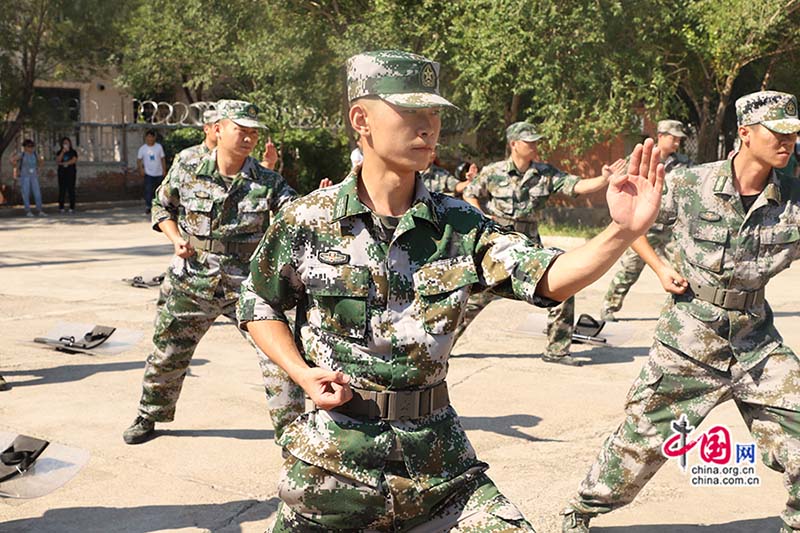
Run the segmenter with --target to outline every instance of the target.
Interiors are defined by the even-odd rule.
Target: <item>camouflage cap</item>
[[[797,100],[795,96],[787,93],[772,91],[761,91],[744,96],[738,99],[735,104],[737,116],[737,124],[741,126],[760,124],[777,133],[795,133],[800,131],[800,119],[798,119]]]
[[[534,125],[526,122],[517,122],[510,125],[506,130],[506,136],[507,142],[515,141],[519,140],[520,141],[532,142],[540,139],[544,136],[536,132]]]
[[[203,118],[203,124],[211,124],[216,123],[219,119],[219,115],[216,109],[208,109],[203,112],[202,120]]]
[[[259,108],[255,105],[246,101],[236,100],[219,100],[216,105],[218,120],[229,119],[241,126],[251,128],[261,128],[266,129],[266,126],[258,120]]]
[[[668,134],[677,137],[683,138],[687,137],[687,136],[684,130],[684,125],[682,122],[675,120],[660,120],[657,125],[657,133],[664,134]]]
[[[455,106],[439,94],[439,64],[416,54],[394,50],[384,50],[361,53],[349,58],[346,64],[348,97],[349,101],[366,96],[374,95],[390,103],[403,107],[422,108],[426,107]]]

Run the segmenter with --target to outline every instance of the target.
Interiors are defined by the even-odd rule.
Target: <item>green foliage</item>
[[[344,178],[350,169],[349,154],[347,140],[343,134],[334,134],[325,129],[316,129],[308,130],[292,129],[283,133],[277,138],[273,139],[279,146],[283,164],[280,172],[292,186],[301,194],[305,194],[317,188],[320,180],[327,177],[338,183]]]
[[[267,109],[268,121],[279,130],[315,126],[347,131],[343,64],[348,56],[367,49],[400,48],[420,53],[442,63],[441,91],[461,108],[475,132],[480,156],[497,156],[503,152],[502,130],[515,120],[535,121],[546,135],[542,153],[559,146],[579,151],[623,133],[639,133],[642,114],[654,120],[670,116],[690,122],[700,130],[701,153],[713,152],[735,96],[765,86],[793,90],[799,84],[787,64],[800,47],[800,0],[463,0],[455,3],[438,0],[140,0],[133,16],[126,20],[120,79],[136,94],[150,95],[183,89],[189,99],[246,98]]]
[[[186,148],[200,144],[204,141],[204,134],[203,129],[187,127],[170,130],[165,134],[160,142],[163,146],[168,164],[171,164],[172,159],[181,151]]]

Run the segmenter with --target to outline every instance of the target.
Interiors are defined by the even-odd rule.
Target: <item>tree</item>
[[[772,77],[773,73],[784,68],[784,64],[800,50],[800,0],[761,0],[754,2],[747,0],[683,0],[682,9],[674,10],[682,15],[682,23],[674,26],[671,38],[667,40],[665,53],[670,57],[667,74],[676,80],[676,93],[698,128],[698,160],[705,161],[716,159],[716,150],[727,117],[732,118],[732,105],[736,97],[754,91],[776,87],[783,90],[794,90],[799,86],[794,79],[791,87],[772,85],[777,80],[789,81],[784,77]]]
[[[0,125],[0,155],[4,152],[23,126],[35,116],[34,85],[38,79],[79,78],[106,67],[113,50],[116,33],[113,29],[114,16],[125,12],[126,2],[111,3],[100,0],[6,0],[0,13],[0,111],[3,121]]]

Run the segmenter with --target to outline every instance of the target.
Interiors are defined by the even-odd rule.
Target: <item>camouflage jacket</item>
[[[459,180],[444,168],[434,165],[432,165],[420,174],[421,177],[427,189],[432,192],[444,193],[453,196]]]
[[[673,153],[663,162],[666,174],[663,193],[666,196],[671,180],[670,176],[673,171],[683,167],[691,166],[692,162],[686,155],[678,153]],[[654,234],[658,234],[658,238],[665,241],[671,233],[668,227],[674,224],[674,219],[670,219],[670,214],[661,209],[655,222],[648,233],[648,240]]]
[[[306,359],[313,365],[350,374],[353,386],[371,390],[420,390],[444,381],[455,332],[472,291],[492,287],[502,295],[525,300],[536,305],[549,306],[556,303],[535,295],[536,285],[559,250],[540,248],[520,234],[507,232],[462,201],[426,189],[418,177],[413,205],[402,217],[392,239],[387,243],[373,222],[373,216],[357,196],[357,176],[351,173],[341,184],[314,192],[290,205],[277,216],[252,260],[251,275],[243,286],[238,313],[241,325],[253,320],[286,320],[285,311],[308,299],[307,323],[300,330]],[[482,468],[453,409],[449,407],[419,420],[386,422],[357,420],[336,412],[320,410],[305,414],[286,429],[279,443],[298,459],[376,487],[389,452],[399,441],[408,471],[422,490],[449,480],[471,468]]]
[[[554,193],[560,192],[569,196],[575,196],[574,188],[581,178],[565,173],[546,163],[533,162],[523,175],[517,169],[511,158],[485,166],[480,173],[464,190],[464,198],[475,198],[486,201],[485,206],[488,215],[521,221],[534,222],[538,219],[538,213],[544,208],[547,198]]]
[[[152,227],[158,231],[158,223],[168,219],[175,220],[184,236],[190,235],[201,239],[219,241],[223,243],[257,243],[263,236],[270,223],[270,214],[276,214],[278,210],[297,196],[295,192],[279,174],[264,168],[249,156],[228,190],[216,167],[216,150],[200,158],[182,157],[184,150],[173,164],[166,178],[157,190],[152,208]],[[199,250],[187,260],[174,256],[168,272],[175,287],[205,299],[212,299],[220,285],[226,298],[236,298],[241,284],[249,272],[249,257],[223,253],[215,253]]]
[[[743,291],[755,291],[765,287],[769,279],[790,266],[791,262],[800,255],[800,182],[772,172],[768,182],[749,212],[745,214],[740,197],[734,186],[731,160],[726,160],[677,170],[671,174],[672,185],[663,199],[662,210],[670,218],[676,220],[673,230],[676,243],[673,265],[691,283]],[[783,341],[773,324],[772,312],[767,302],[744,311],[728,310],[697,298],[688,290],[687,294],[672,297],[672,305],[663,312],[657,326],[656,339],[677,349],[700,362],[722,370],[728,370],[731,357],[735,357],[745,369],[753,368]]]

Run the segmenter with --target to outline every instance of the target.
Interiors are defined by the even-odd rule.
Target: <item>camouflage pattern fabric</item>
[[[537,283],[559,250],[543,249],[520,234],[503,230],[466,203],[441,194],[428,192],[418,177],[414,200],[387,243],[357,194],[357,174],[351,174],[339,185],[315,191],[285,208],[272,224],[253,259],[250,278],[244,284],[237,315],[243,328],[251,320],[286,320],[284,311],[308,301],[307,321],[300,330],[305,357],[310,364],[351,375],[352,386],[370,390],[417,390],[432,387],[446,379],[450,350],[470,292],[491,287],[500,294],[546,307],[556,302],[535,295]],[[401,453],[403,469],[396,490],[403,490],[403,498],[392,503],[392,516],[425,516],[425,494],[457,495],[474,473],[483,471],[487,466],[478,460],[452,407],[448,407],[415,420],[379,421],[352,418],[334,411],[319,410],[302,415],[286,429],[279,442],[291,456],[286,463],[282,496],[293,512],[311,521],[340,513],[346,528],[357,529],[385,520],[372,514],[376,506],[386,513],[384,496],[374,495],[387,475],[391,451]],[[298,461],[317,468],[308,472]]]
[[[518,171],[511,158],[485,166],[481,171],[464,190],[464,198],[474,198],[486,201],[486,212],[491,216],[501,217],[518,221],[536,221],[549,196],[558,192],[574,197],[574,187],[580,181],[579,177],[565,173],[546,163],[532,162],[530,167],[523,173]]]
[[[454,197],[456,185],[460,182],[458,179],[445,169],[436,165],[432,165],[427,169],[422,171],[420,175],[427,189],[432,192],[443,193]]]
[[[418,108],[443,106],[456,107],[439,94],[439,75],[440,65],[421,56],[406,52],[394,50],[383,50],[358,54],[348,59],[346,65],[348,98],[349,102],[367,96],[376,96],[395,105],[403,107],[414,107]]]
[[[485,206],[487,214],[503,219],[509,219],[521,224],[520,228],[526,236],[541,244],[537,221],[539,213],[544,207],[549,196],[558,192],[574,197],[574,187],[581,178],[563,172],[548,164],[534,161],[524,174],[518,171],[511,158],[485,166],[480,173],[464,190],[464,197],[486,201]],[[570,350],[574,325],[574,315],[575,301],[573,296],[549,310],[547,332],[549,341],[544,354],[554,357],[567,355]],[[488,296],[481,296],[471,300],[466,319],[461,328],[460,335],[469,324],[492,299]]]
[[[757,124],[762,124],[771,130],[780,133],[794,133],[800,130],[800,119],[798,119],[797,98],[791,94],[772,91],[761,91],[738,98],[735,104],[737,116],[737,125],[742,126]]]
[[[158,422],[171,421],[189,363],[198,343],[215,319],[222,314],[235,319],[235,308],[242,282],[249,272],[249,257],[198,250],[194,255],[186,259],[174,256],[162,284],[155,322],[154,350],[147,360],[139,409],[141,415]],[[158,230],[158,223],[168,219],[176,221],[183,235],[234,243],[257,243],[270,223],[270,216],[297,196],[279,174],[261,167],[253,158],[248,158],[239,174],[233,178],[229,191],[216,168],[216,150],[198,159],[194,155],[203,151],[195,147],[181,152],[157,192],[153,205],[152,220],[154,229]],[[284,426],[304,410],[303,392],[283,371],[258,350],[258,357],[267,394],[270,413],[277,434],[281,433]]]
[[[625,298],[632,287],[639,278],[645,266],[645,262],[641,258],[633,249],[628,249],[623,255],[620,261],[621,269],[615,273],[604,297],[601,312],[615,312],[621,309]],[[660,212],[655,222],[646,235],[648,242],[655,252],[669,263],[668,257],[671,252],[666,248],[670,245],[672,235],[671,226],[675,220],[669,220],[668,214]],[[675,169],[693,165],[691,161],[685,154],[673,153],[664,162],[666,174],[663,195],[669,190],[670,173]],[[665,122],[678,122],[676,121],[661,121]]]
[[[732,397],[737,403],[768,467],[783,471],[790,496],[783,518],[789,526],[800,530],[800,429],[795,422],[800,416],[799,365],[797,357],[784,344],[773,323],[773,313],[767,301],[744,310],[726,309],[699,299],[689,290],[686,294],[671,296],[671,302],[661,314],[649,360],[626,400],[626,420],[607,441],[572,504],[579,511],[591,513],[606,512],[631,500],[662,463],[658,450],[665,438],[670,421],[685,413],[693,426],[701,421],[716,404]],[[664,216],[676,220],[673,230],[675,240],[674,267],[691,282],[740,291],[757,291],[800,255],[800,182],[772,171],[765,188],[746,214],[733,182],[731,160],[675,170],[662,205]]]
[[[282,501],[271,533],[328,533],[334,531],[401,532],[424,533],[449,531],[467,533],[493,533],[534,532],[533,528],[514,505],[501,494],[491,480],[478,469],[469,470],[462,476],[420,494],[415,490],[402,462],[396,461],[387,463],[379,487],[374,487],[330,473],[290,456],[279,485],[279,495]],[[327,502],[335,499],[338,506],[332,510]]]

